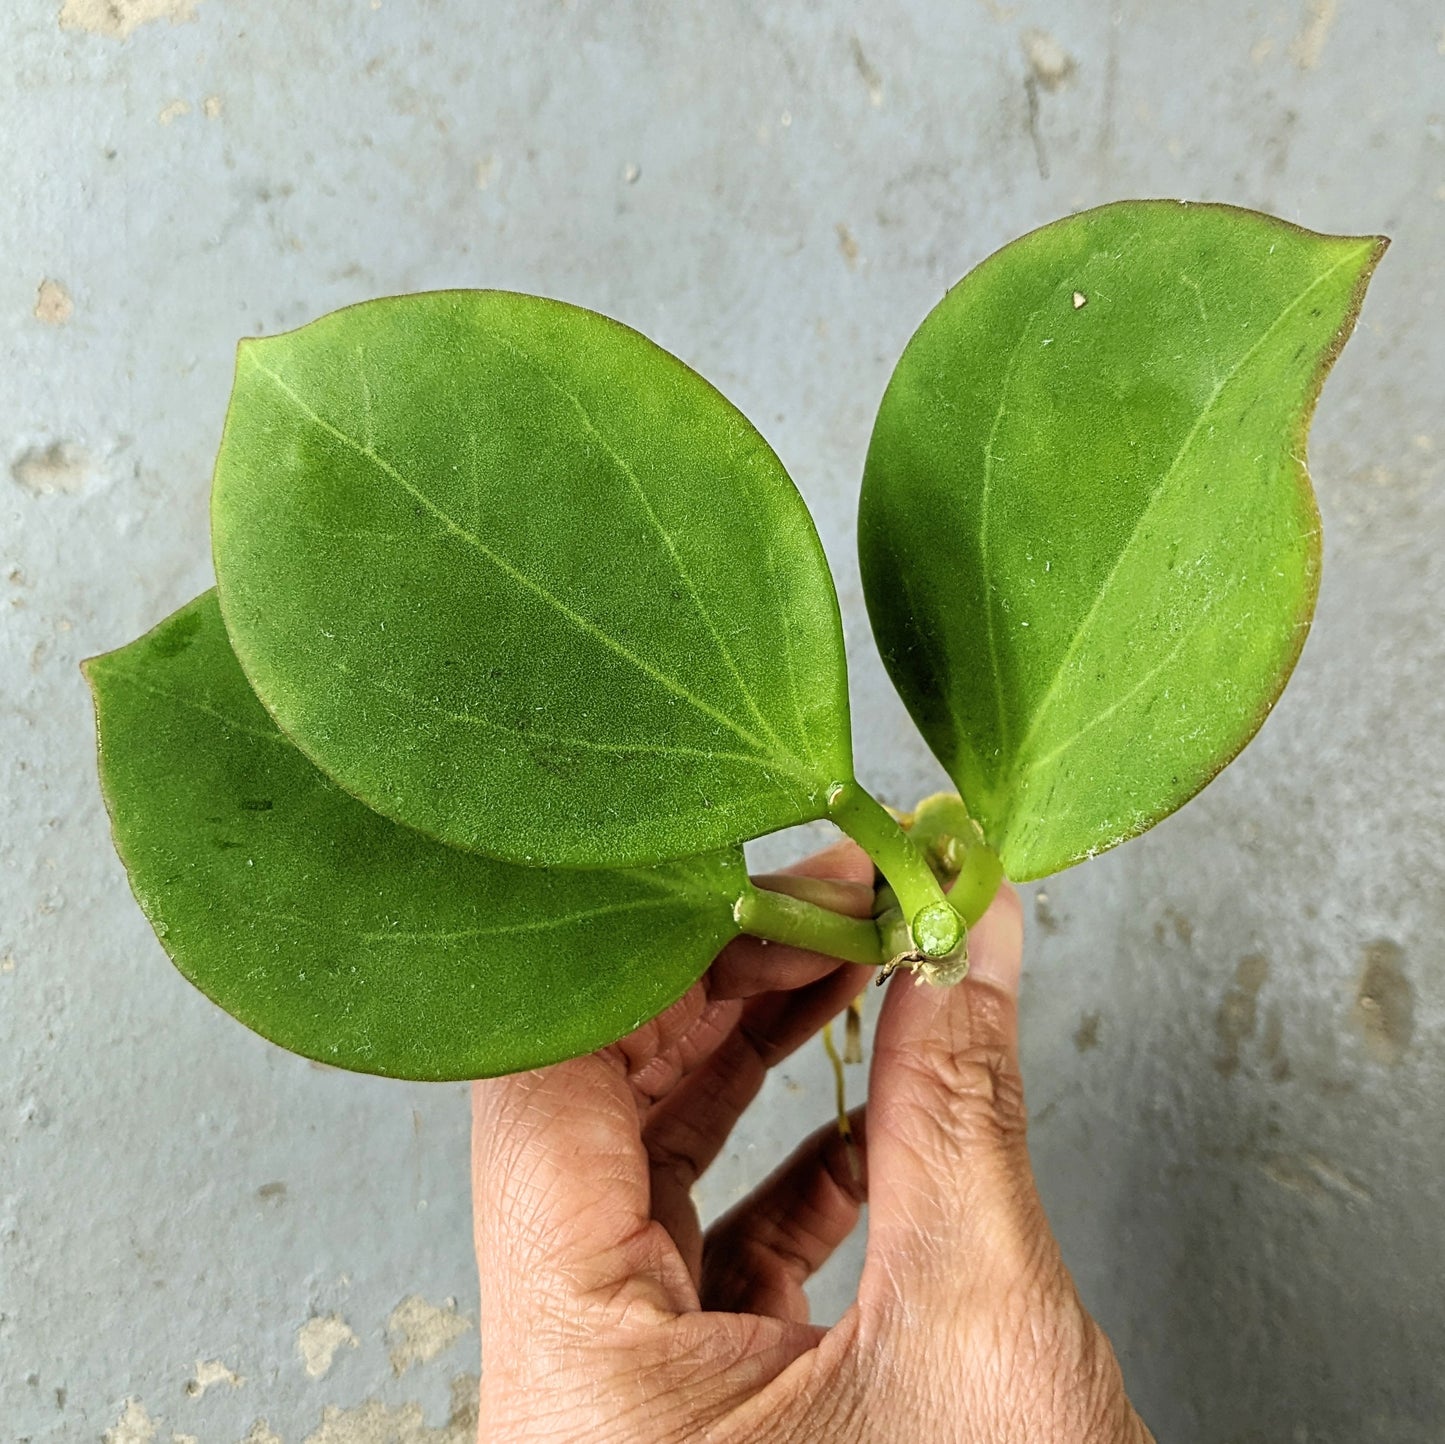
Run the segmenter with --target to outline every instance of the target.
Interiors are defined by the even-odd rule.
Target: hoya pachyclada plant
[[[907,962],[939,981],[962,975],[967,933],[1000,881],[1040,878],[1141,833],[1194,795],[1247,743],[1280,693],[1309,628],[1320,574],[1320,525],[1304,462],[1306,426],[1325,375],[1351,328],[1384,240],[1317,235],[1269,217],[1216,205],[1129,201],[1071,216],[1011,243],[952,288],[906,347],[883,399],[863,473],[859,536],[867,608],[890,676],[962,798],[931,800],[909,831],[856,781],[838,600],[811,517],[781,463],[755,428],[705,380],[635,331],[574,306],[515,293],[454,291],[369,301],[272,339],[243,341],[213,487],[215,588],[132,644],[86,664],[97,702],[102,784],[135,894],[181,972],[225,1009],[281,1046],[343,1067],[416,1078],[479,1076],[532,1067],[605,1045],[664,1009],[742,932],[872,964]],[[868,849],[886,883],[875,920],[852,920],[748,882],[743,841],[826,817]]]

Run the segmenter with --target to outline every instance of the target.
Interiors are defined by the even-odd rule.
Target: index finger
[[[791,990],[803,987],[846,965],[813,951],[744,936],[733,941],[723,950],[706,975],[707,995],[713,999],[747,998],[763,992]],[[757,876],[754,880],[758,886],[807,898],[840,913],[861,918],[869,917],[874,903],[874,864],[866,852],[853,841],[844,839],[778,873]]]

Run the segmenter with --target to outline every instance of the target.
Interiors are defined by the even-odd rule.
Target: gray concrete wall
[[[1024,1005],[1034,1151],[1050,1212],[1086,1297],[1117,1341],[1134,1396],[1162,1439],[1218,1444],[1425,1443],[1445,1435],[1445,901],[1441,379],[1445,374],[1445,12],[1425,0],[1122,0],[1112,8],[1050,0],[915,0],[895,5],[418,0],[16,0],[0,14],[0,337],[0,770],[0,1440],[326,1444],[463,1440],[477,1361],[463,1088],[400,1085],[323,1071],[269,1047],[220,1014],[173,973],[129,896],[101,817],[80,658],[126,641],[209,584],[205,498],[238,336],[281,329],[362,297],[443,285],[533,289],[611,312],[648,332],[720,384],[769,435],[813,507],[838,578],[850,643],[862,778],[896,802],[933,790],[940,776],[887,687],[866,628],[851,536],[871,414],[902,343],[946,286],[1008,237],[1073,208],[1132,194],[1228,199],[1327,229],[1394,235],[1359,332],[1326,390],[1311,449],[1328,542],[1318,626],[1286,697],[1258,740],[1199,800],[1151,834],[1034,892]],[[780,1072],[703,1193],[716,1210],[829,1111],[821,1060],[811,1051]],[[816,1285],[821,1313],[840,1311],[858,1263],[851,1250]]]

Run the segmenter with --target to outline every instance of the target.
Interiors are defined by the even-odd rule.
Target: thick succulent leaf
[[[983,263],[948,294],[910,341],[887,389],[870,447],[861,503],[860,546],[866,601],[885,662],[905,701],[1015,880],[1043,876],[1136,835],[1188,800],[1248,742],[1277,698],[1304,642],[1320,576],[1319,520],[1304,463],[1306,428],[1326,372],[1350,331],[1383,240],[1317,235],[1264,215],[1213,205],[1129,201],[1086,212],[1026,235]]]
[[[101,777],[117,846],[141,905],[180,972],[217,1003],[266,1038],[308,1057],[355,1070],[422,1080],[485,1076],[538,1066],[605,1045],[658,1013],[694,982],[737,929],[731,910],[746,878],[739,848],[641,870],[565,871],[520,867],[449,848],[370,810],[329,781],[282,735],[254,696],[230,649],[213,592],[206,593],[133,644],[86,664],[97,707]]]
[[[714,848],[824,814],[828,785],[851,777],[845,663],[836,596],[810,515],[779,461],[746,419],[703,379],[639,334],[594,313],[539,298],[496,292],[446,292],[374,301],[333,314],[285,336],[243,343],[213,491],[213,537],[221,603],[235,650],[257,693],[295,743],[344,787],[380,811],[450,843],[518,861],[586,866],[655,861]]]

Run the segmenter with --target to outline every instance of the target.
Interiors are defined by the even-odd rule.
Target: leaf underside
[[[890,676],[1016,881],[1046,875],[1135,836],[1187,801],[1236,755],[1263,722],[1296,661],[1314,610],[1320,563],[1319,519],[1304,462],[1306,428],[1325,375],[1352,327],[1382,239],[1321,236],[1255,213],[1214,205],[1127,201],[1083,213],[1022,237],[983,263],[949,293],[909,342],[887,390],[870,445],[859,517],[862,573],[869,612]]]
[[[212,591],[180,610],[140,640],[86,664],[96,700],[102,782],[116,842],[138,899],[179,971],[225,1010],[282,1047],[345,1068],[419,1080],[489,1076],[547,1064],[604,1046],[657,1014],[690,986],[737,930],[731,907],[746,877],[738,848],[645,869],[579,872],[518,867],[450,848],[378,815],[331,783],[280,733],[252,692],[229,646]]]
[[[704,380],[637,332],[575,306],[502,292],[444,292],[372,301],[335,313],[287,335],[243,343],[212,494],[213,541],[221,602],[235,652],[258,694],[294,742],[340,784],[378,810],[452,844],[520,862],[588,866],[650,862],[709,850],[824,814],[828,785],[851,777],[845,664],[836,595],[811,518],[781,464],[749,422]]]

